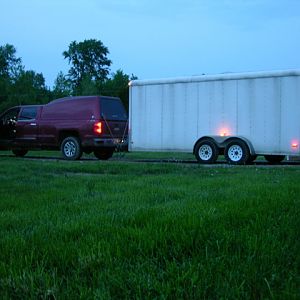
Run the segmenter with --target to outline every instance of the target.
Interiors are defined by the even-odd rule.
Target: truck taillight
[[[103,133],[102,132],[102,122],[98,122],[94,124],[94,133],[99,134]]]

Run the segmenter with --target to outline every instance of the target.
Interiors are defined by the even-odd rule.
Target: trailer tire
[[[195,149],[195,156],[198,162],[204,164],[210,164],[215,163],[218,157],[219,153],[219,149],[215,142],[213,140],[209,139],[203,139],[196,144]]]
[[[248,163],[250,158],[250,151],[247,144],[244,141],[237,139],[233,140],[231,140],[226,146],[224,151],[224,155],[227,162],[230,164],[240,165]]]
[[[283,155],[266,155],[264,156],[267,161],[272,164],[280,163],[283,159],[284,161],[285,156]]]
[[[71,137],[67,137],[62,141],[61,146],[61,151],[64,158],[64,159],[69,160],[77,160],[81,157],[83,152],[80,144],[80,140],[76,137],[69,136]]]

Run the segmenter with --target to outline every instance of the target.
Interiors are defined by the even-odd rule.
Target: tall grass
[[[211,168],[196,165],[147,163],[82,161],[77,162],[30,160],[7,157],[0,157],[1,172],[0,177],[0,294],[3,299],[41,298],[46,299],[273,299],[299,299],[300,276],[300,252],[299,235],[300,221],[299,196],[300,167],[260,167],[252,166],[236,167],[222,166]]]

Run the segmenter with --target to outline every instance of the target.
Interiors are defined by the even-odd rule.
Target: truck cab
[[[22,153],[26,153],[25,149],[30,148],[30,149],[38,147],[38,142],[37,117],[40,112],[42,106],[38,105],[27,105],[25,106],[20,106],[14,107],[10,109],[3,113],[0,117],[0,150],[8,150],[12,149],[15,154],[19,156],[23,156]]]

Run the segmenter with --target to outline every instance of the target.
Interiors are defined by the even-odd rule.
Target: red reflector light
[[[102,132],[102,123],[100,122],[98,122],[94,124],[94,132],[97,134],[101,134]]]
[[[292,148],[298,148],[298,144],[296,143],[292,143]]]

